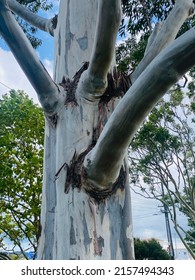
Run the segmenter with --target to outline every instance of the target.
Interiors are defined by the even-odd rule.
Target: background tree
[[[42,110],[29,99],[26,94],[20,91],[12,91],[8,95],[4,95],[0,101],[0,188],[0,226],[1,248],[7,251],[15,253],[18,251],[27,259],[25,252],[29,249],[36,252],[39,233],[41,196],[42,186],[42,172],[43,150],[44,120]],[[7,247],[7,242],[11,242],[12,246]]]
[[[134,37],[129,38],[123,42],[118,45],[116,49],[116,57],[117,67],[119,71],[124,72],[128,74],[132,73],[136,67],[137,67],[144,55],[145,50],[147,45],[147,39],[142,36],[139,41]]]
[[[136,191],[149,198],[154,198],[159,200],[164,204],[166,204],[169,211],[172,222],[177,233],[194,259],[195,257],[194,252],[185,240],[182,233],[184,233],[187,239],[193,244],[195,244],[194,234],[192,234],[181,226],[178,219],[178,211],[184,213],[188,220],[192,233],[195,229],[195,190],[194,186],[195,170],[195,158],[194,154],[195,150],[195,137],[192,104],[186,94],[185,95],[178,87],[172,91],[168,100],[163,100],[158,103],[158,106],[153,109],[147,120],[132,141],[129,157],[130,161],[130,171],[132,186]]]
[[[131,75],[130,79],[124,74],[117,71],[114,60],[116,38],[121,20],[121,0],[85,0],[81,1],[73,0],[60,0],[58,17],[54,20],[46,20],[26,11],[26,20],[46,31],[54,35],[55,46],[54,79],[49,76],[21,29],[17,24],[10,10],[15,13],[20,14],[16,9],[16,1],[0,0],[0,32],[12,51],[37,93],[46,118],[43,191],[41,218],[41,236],[39,242],[38,258],[44,259],[134,259],[131,210],[127,153],[128,146],[139,127],[156,103],[175,82],[195,64],[195,32],[193,28],[185,33],[175,40],[180,28],[194,10],[193,0],[177,0],[173,8],[160,28],[155,28],[153,35],[147,43],[147,49],[142,60]],[[19,11],[25,8],[21,5]]]
[[[135,238],[134,240],[135,244],[135,256],[136,260],[170,260],[170,257],[166,250],[164,250],[158,241],[152,238],[153,239],[145,240],[140,240],[139,238]]]

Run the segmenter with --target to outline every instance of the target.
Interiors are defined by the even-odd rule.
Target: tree
[[[195,224],[195,192],[194,185],[195,171],[194,167],[195,159],[194,155],[195,149],[194,143],[195,135],[193,128],[194,123],[192,106],[193,102],[182,92],[180,88],[175,88],[166,100],[161,100],[158,104],[152,111],[147,120],[134,138],[131,144],[131,154],[129,155],[130,163],[130,171],[132,186],[136,191],[148,198],[154,198],[162,202],[169,213],[175,229],[181,240],[193,258],[195,258],[194,252],[190,247],[183,236],[183,232],[191,244],[195,244],[194,234]],[[187,217],[191,232],[182,227],[177,216],[181,212]]]
[[[128,146],[144,119],[162,96],[179,78],[195,64],[195,37],[193,28],[175,40],[176,35],[187,18],[193,13],[194,7],[192,0],[178,0],[169,14],[162,27],[148,44],[148,50],[143,59],[131,75],[131,80],[124,74],[117,71],[114,60],[115,42],[121,19],[121,0],[85,0],[81,1],[73,0],[60,0],[58,17],[50,20],[45,20],[36,15],[31,14],[31,23],[54,35],[55,45],[54,81],[48,74],[21,30],[16,23],[10,10],[16,13],[16,1],[0,0],[0,32],[7,43],[38,94],[46,119],[42,208],[41,215],[41,234],[39,242],[38,258],[43,259],[134,259],[131,211],[127,153]]]
[[[148,240],[140,240],[139,238],[135,238],[134,243],[135,241],[135,256],[136,260],[170,260],[170,257],[166,250],[164,250],[158,241],[153,238]]]
[[[36,105],[21,91],[16,92],[12,90],[9,95],[4,95],[0,101],[0,117],[1,121],[0,126],[0,236],[1,238],[0,247],[9,252],[15,253],[19,250],[23,257],[27,258],[25,252],[30,249],[36,252],[39,232],[41,196],[42,186],[42,169],[43,149],[44,127],[44,120],[41,108]],[[13,247],[8,249],[6,245],[8,239],[12,243]]]

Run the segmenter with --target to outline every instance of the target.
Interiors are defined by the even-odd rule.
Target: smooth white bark
[[[64,76],[72,79],[75,74],[82,66],[84,62],[89,62],[91,55],[95,38],[95,31],[97,19],[98,5],[98,0],[84,0],[78,4],[78,0],[68,0],[66,1],[60,1],[59,11],[58,16],[58,22],[54,37],[55,41],[54,79],[56,83],[61,83]]]
[[[112,61],[114,56],[116,38],[121,20],[121,0],[111,0],[103,1],[105,0],[100,0],[98,8],[98,19],[92,55],[90,59],[89,67],[81,79],[78,91],[81,96],[91,101],[93,101],[102,96],[105,91],[107,84],[107,75]]]
[[[146,55],[149,51],[151,47],[151,46],[154,42],[163,24],[163,22],[157,22],[155,25],[155,26],[151,34],[148,39],[147,45],[145,51],[144,56],[146,56]]]

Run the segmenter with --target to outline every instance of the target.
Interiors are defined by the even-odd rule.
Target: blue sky
[[[156,238],[160,240],[164,241],[165,246],[167,245],[166,240],[166,232],[164,214],[160,210],[160,203],[154,200],[149,200],[142,197],[132,192],[133,223],[134,233],[134,237],[147,238]],[[38,99],[34,90],[28,81],[9,50],[9,49],[0,37],[0,96],[8,92],[10,88],[24,90],[32,98],[38,103]],[[43,42],[41,46],[36,50],[39,56],[51,75],[52,75],[53,59],[54,53],[54,49],[53,38],[48,34],[40,31],[38,35],[42,38]],[[173,239],[173,243],[177,239],[177,247],[181,247],[180,242],[172,228]],[[185,223],[185,219],[181,215],[180,219],[182,223]],[[51,17],[51,11],[50,14]]]

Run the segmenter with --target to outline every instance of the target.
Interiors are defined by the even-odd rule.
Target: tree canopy
[[[41,108],[34,104],[32,100],[28,98],[24,92],[12,90],[9,94],[3,96],[0,102],[0,189],[0,233],[1,247],[5,250],[10,250],[14,252],[18,250],[25,256],[25,250],[30,249],[36,252],[39,231],[40,209],[42,186],[43,145],[44,127],[44,120]],[[11,247],[6,245],[11,242]]]
[[[170,257],[166,250],[163,249],[163,248],[157,240],[153,238],[148,240],[140,240],[139,238],[135,238],[134,243],[135,241],[135,256],[136,260],[170,260]]]

